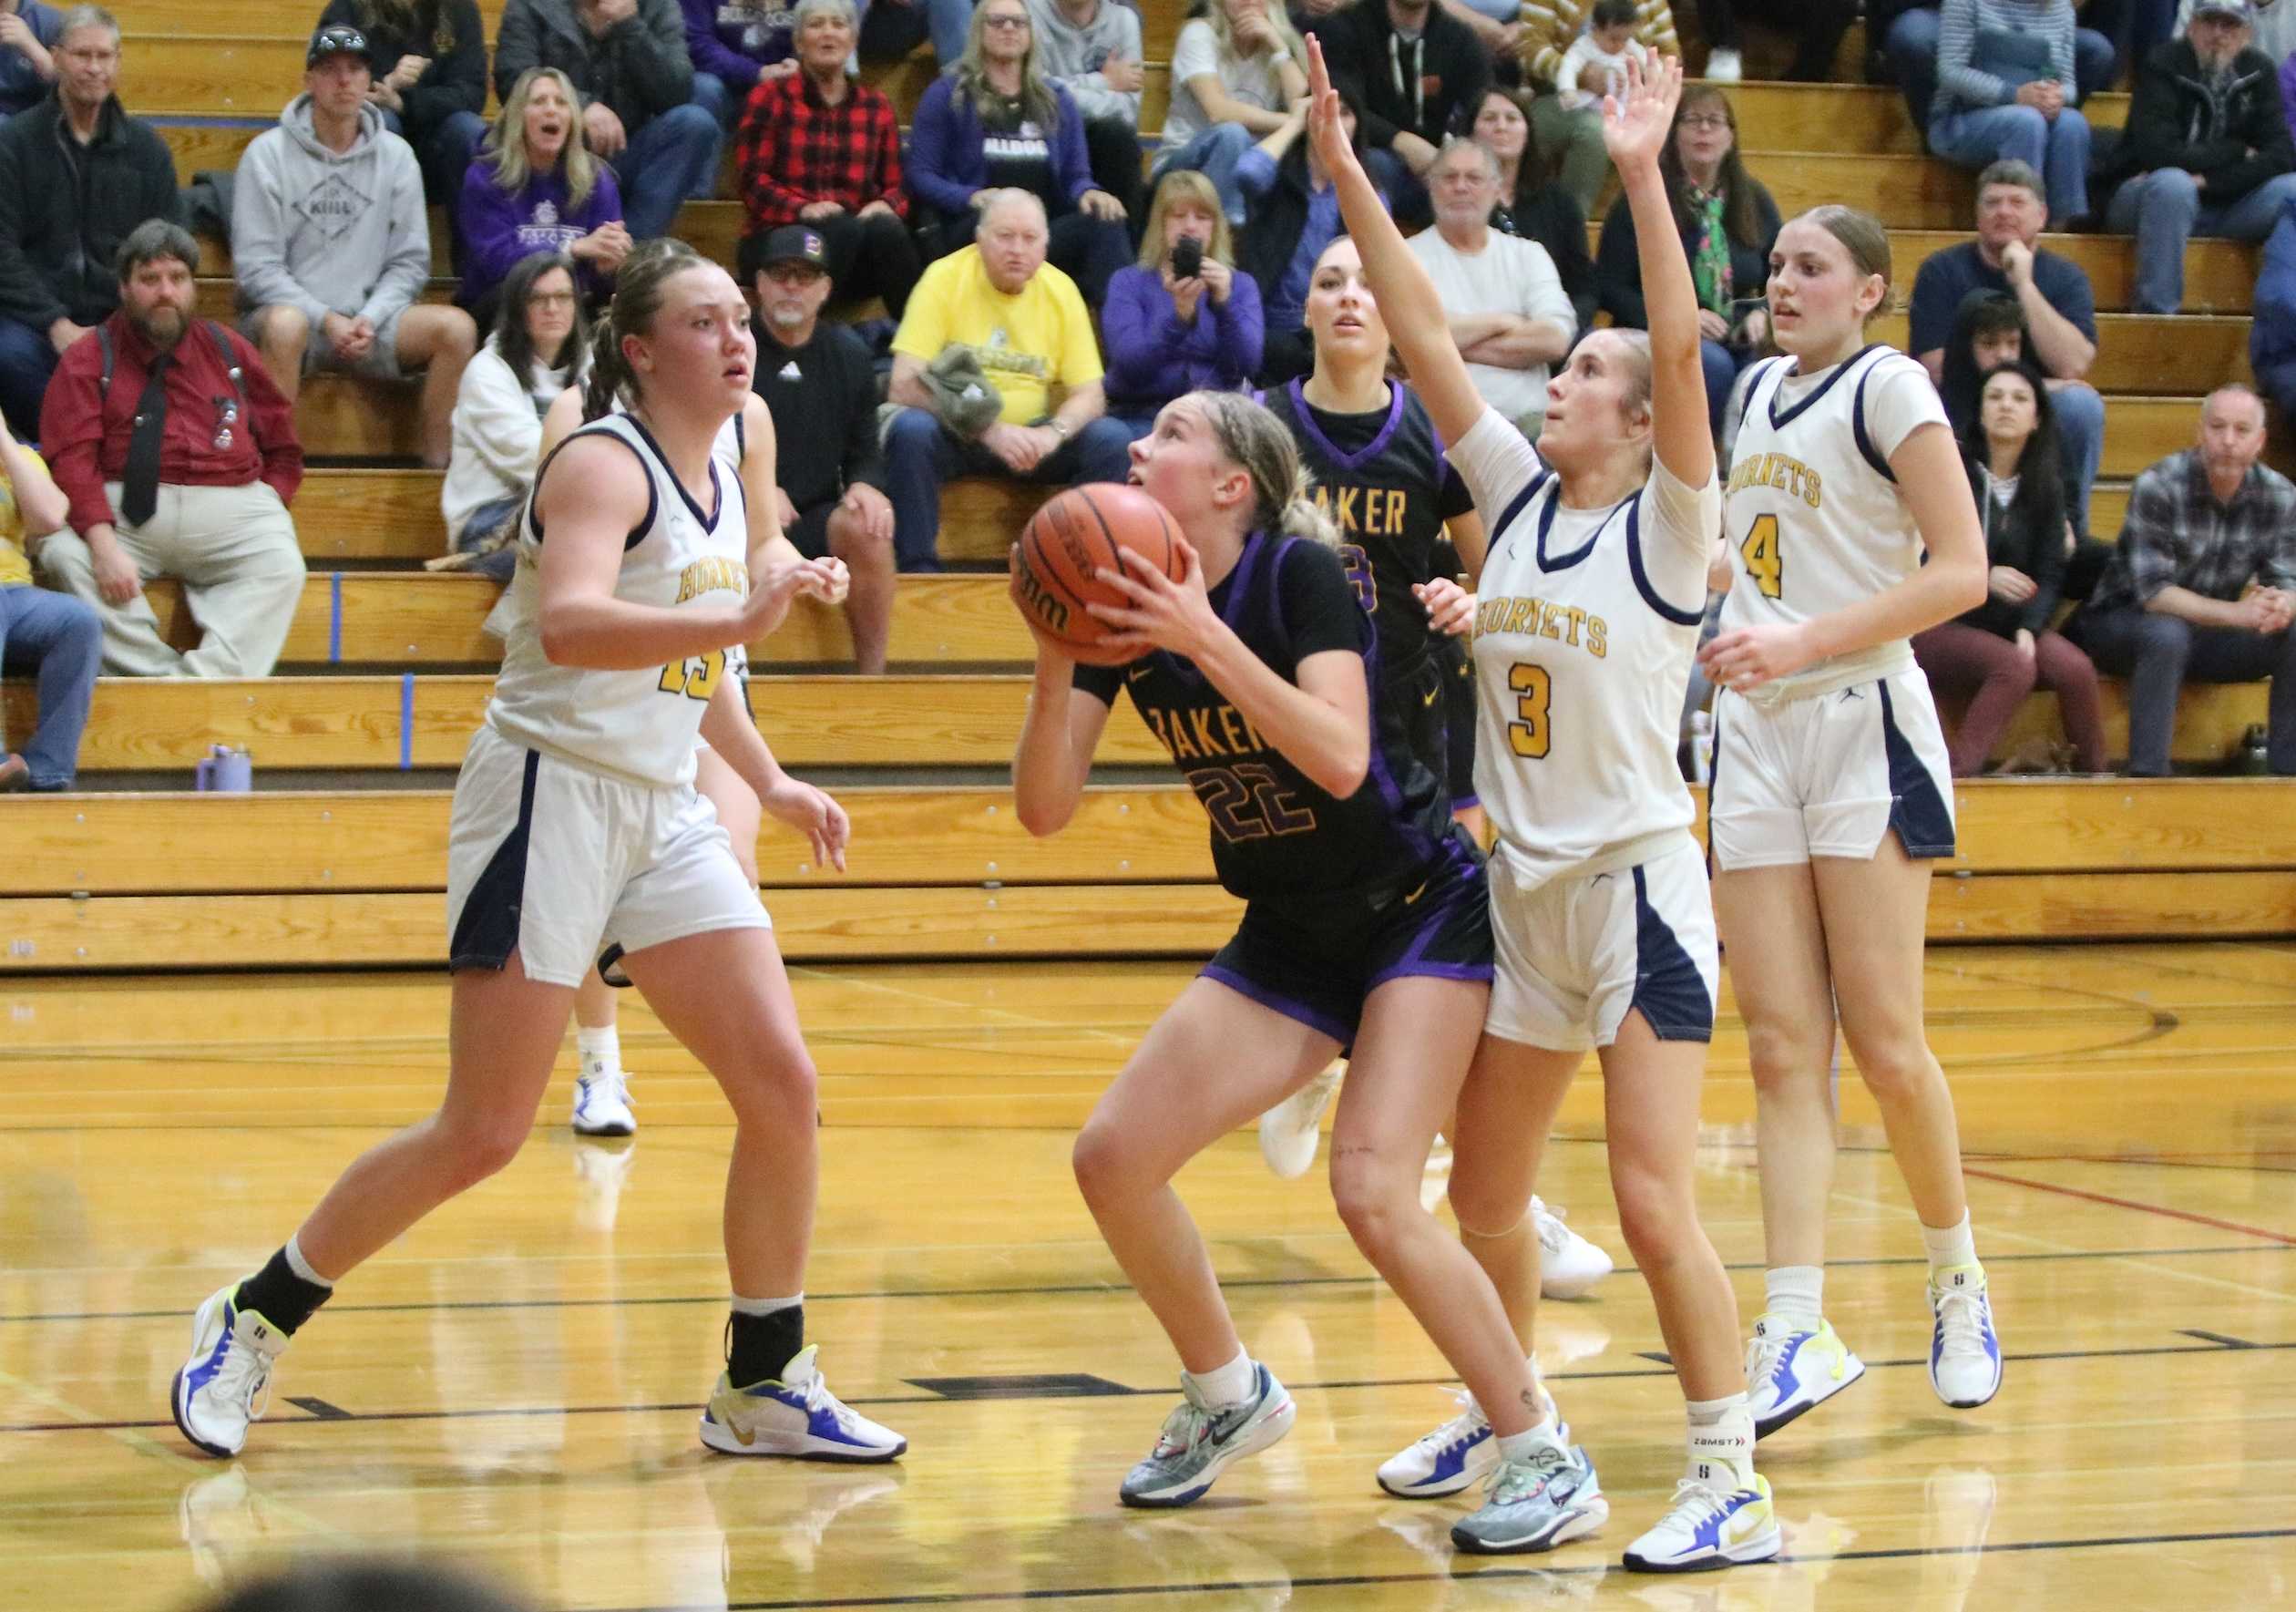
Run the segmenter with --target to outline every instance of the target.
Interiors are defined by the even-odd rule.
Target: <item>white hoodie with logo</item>
[[[241,308],[283,304],[299,308],[315,330],[327,312],[368,319],[379,329],[417,298],[429,274],[431,255],[426,208],[418,160],[407,142],[384,127],[381,111],[371,104],[361,108],[359,131],[348,151],[338,154],[321,143],[313,130],[310,96],[305,93],[287,105],[278,127],[261,135],[247,149],[236,172],[231,244]]]

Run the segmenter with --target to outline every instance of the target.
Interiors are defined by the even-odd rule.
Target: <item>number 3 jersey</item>
[[[1399,718],[1380,698],[1376,630],[1336,553],[1310,540],[1255,533],[1247,539],[1235,569],[1209,591],[1210,605],[1249,650],[1287,682],[1296,683],[1299,662],[1318,652],[1341,651],[1364,656],[1372,725],[1369,767],[1362,785],[1345,800],[1333,797],[1293,765],[1188,660],[1159,649],[1121,667],[1077,666],[1071,686],[1112,705],[1121,686],[1182,772],[1211,817],[1215,868],[1223,888],[1246,899],[1346,893],[1376,897],[1383,887],[1417,878],[1443,845],[1450,827],[1445,791],[1409,749]]]
[[[1799,375],[1789,359],[1765,360],[1748,383],[1742,422],[1725,489],[1725,532],[1735,578],[1721,616],[1722,630],[1805,621],[1863,601],[1913,576],[1922,562],[1922,540],[1887,461],[1909,436],[1924,424],[1947,424],[1942,404],[1919,362],[1878,344],[1811,375]],[[1757,703],[1808,696],[1891,674],[1913,665],[1910,645],[1901,639],[1819,663],[1750,693]]]
[[[539,551],[547,538],[530,498],[519,530],[520,558],[512,584],[504,660],[487,720],[497,733],[518,744],[610,776],[662,788],[692,782],[702,714],[723,678],[740,670],[740,650],[713,652],[667,665],[632,670],[576,668],[554,663],[544,654],[539,633]],[[612,596],[620,601],[660,608],[738,605],[747,597],[747,519],[741,479],[738,415],[712,447],[708,503],[697,503],[682,486],[642,422],[616,412],[566,438],[610,437],[632,453],[647,473],[650,502],[644,519],[629,532]]]
[[[1525,889],[1570,874],[1589,875],[1645,862],[1687,832],[1695,814],[1676,759],[1680,716],[1705,602],[1707,562],[1721,511],[1717,483],[1692,489],[1655,463],[1645,487],[1615,506],[1582,509],[1562,504],[1560,479],[1502,415],[1490,409],[1450,452],[1482,511],[1491,539],[1478,587],[1473,650],[1480,705],[1474,784],[1516,883]]]

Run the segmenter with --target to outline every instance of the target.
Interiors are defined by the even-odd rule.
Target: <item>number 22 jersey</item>
[[[1287,682],[1296,682],[1298,663],[1319,652],[1342,651],[1364,656],[1372,725],[1369,767],[1363,784],[1344,801],[1328,794],[1291,763],[1187,659],[1159,649],[1120,667],[1077,666],[1072,687],[1111,705],[1122,687],[1184,775],[1211,818],[1215,868],[1225,889],[1249,901],[1290,896],[1377,895],[1382,888],[1417,878],[1447,838],[1450,827],[1446,793],[1407,745],[1399,720],[1379,697],[1377,635],[1370,617],[1333,550],[1307,539],[1256,533],[1247,538],[1235,569],[1209,591],[1210,605],[1250,651]]]

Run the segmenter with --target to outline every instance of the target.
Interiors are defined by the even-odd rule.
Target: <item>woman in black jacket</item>
[[[1954,777],[1977,775],[2024,697],[2038,684],[2055,693],[2079,772],[2104,772],[2106,760],[2096,674],[2086,654],[2049,627],[2058,602],[2065,557],[2065,510],[2057,436],[2045,386],[2035,372],[2015,363],[1992,368],[1983,378],[1976,417],[1962,437],[1964,459],[1985,529],[1989,560],[1989,596],[1978,608],[1914,636],[1912,649],[1937,695],[1968,696],[1967,708],[1947,744]]]
[[[1470,128],[1471,139],[1491,153],[1501,168],[1500,200],[1491,219],[1491,226],[1504,233],[1537,242],[1546,250],[1573,303],[1579,332],[1591,329],[1598,303],[1595,268],[1587,246],[1585,218],[1572,192],[1554,180],[1550,165],[1539,147],[1528,109],[1532,98],[1529,91],[1494,87],[1485,91]]]
[[[451,220],[466,175],[487,128],[482,114],[487,94],[487,57],[482,25],[476,0],[329,0],[319,26],[341,25],[357,28],[365,37],[373,83],[368,97],[383,114],[386,126],[409,142],[421,162],[427,199],[446,206]]]
[[[1753,358],[1768,335],[1767,314],[1762,306],[1770,251],[1782,223],[1770,192],[1746,171],[1737,149],[1736,115],[1727,97],[1711,86],[1695,85],[1685,88],[1661,163],[1679,233],[1691,264],[1700,306],[1701,351],[1712,426],[1718,438],[1724,406],[1740,368]],[[1634,227],[1623,196],[1605,219],[1598,244],[1596,265],[1601,305],[1621,327],[1646,328]]]

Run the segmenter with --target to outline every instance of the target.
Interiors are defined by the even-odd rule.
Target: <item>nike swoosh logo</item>
[[[1424,893],[1430,881],[1423,881],[1422,884],[1404,898],[1404,903],[1408,906],[1415,903]]]
[[[1441,691],[1438,689],[1423,696],[1421,703],[1425,706],[1431,707],[1440,696]]]
[[[1768,1519],[1758,1507],[1749,1506],[1736,1513],[1727,1521],[1723,1531],[1724,1542],[1727,1546],[1739,1545],[1761,1532]]]

